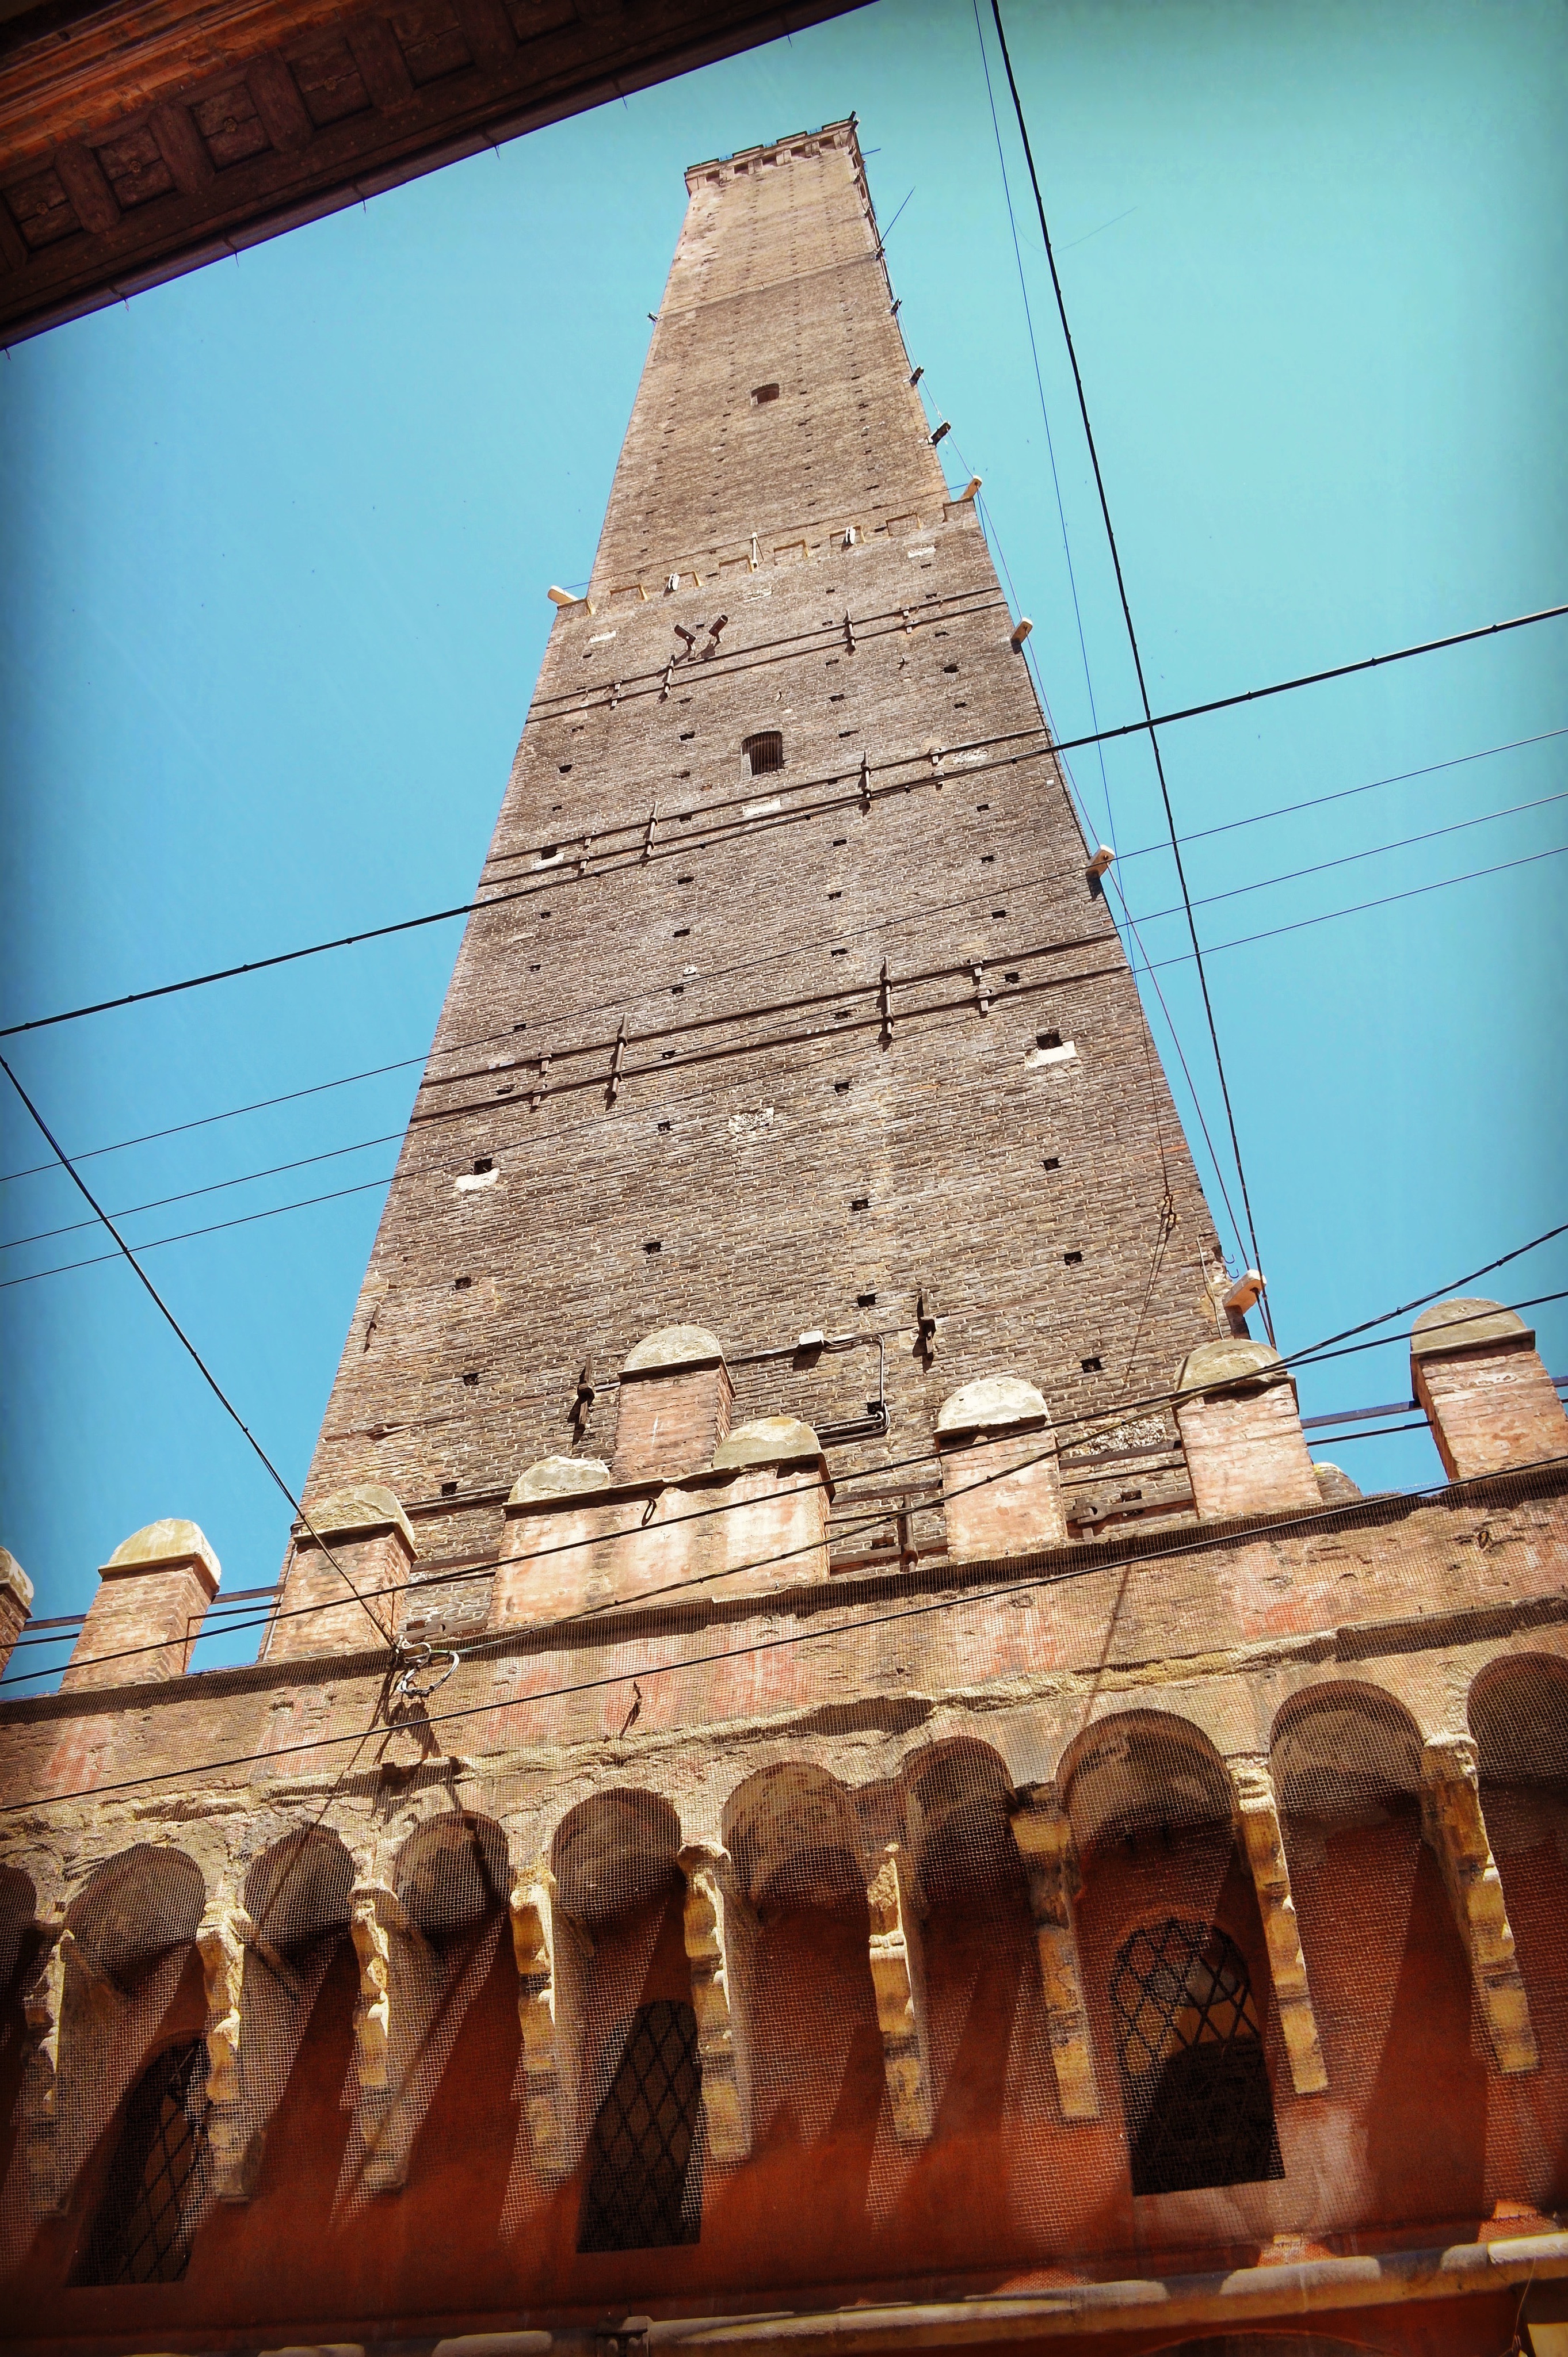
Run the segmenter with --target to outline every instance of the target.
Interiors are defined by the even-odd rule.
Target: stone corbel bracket
[[[543,1858],[512,1889],[509,1908],[515,1963],[519,1976],[519,2009],[525,2087],[524,2123],[533,2170],[546,2185],[559,2185],[570,2176],[577,2161],[578,2063],[581,2051],[574,1949],[587,1941],[558,1907],[556,1879]]]
[[[1251,1873],[1269,1955],[1272,1981],[1294,2091],[1301,2096],[1326,2093],[1328,2080],[1307,1976],[1274,1787],[1267,1759],[1247,1754],[1227,1761],[1243,1849]]]
[[[1476,1747],[1467,1738],[1449,1738],[1433,1740],[1423,1747],[1422,1769],[1423,1831],[1438,1857],[1454,1916],[1468,1955],[1477,2002],[1485,2018],[1498,2071],[1509,2075],[1535,2071],[1539,2054],[1500,1879],[1489,1846],[1480,1799]]]
[[[210,1901],[195,1935],[203,1970],[207,2011],[204,2033],[207,2050],[208,2143],[214,2169],[214,2189],[220,2200],[242,2199],[247,2136],[243,2116],[244,2073],[242,2050],[243,1983],[247,1944],[255,1930],[248,1914],[232,1899]]]
[[[868,1868],[869,1963],[884,2051],[885,2077],[895,2132],[900,2142],[922,2142],[930,2138],[935,2120],[921,1929],[913,1899],[909,1863],[899,1843],[888,1842],[874,1856]]]
[[[69,2190],[65,2180],[59,2131],[60,2053],[68,1966],[75,1938],[58,1920],[45,1928],[53,1937],[23,1998],[25,2020],[33,2045],[27,2065],[25,2105],[27,2165],[32,2205],[36,2215],[58,2215],[65,2209]]]
[[[730,2168],[746,2159],[752,2147],[753,2118],[749,2049],[741,2009],[734,1949],[744,1903],[725,1889],[720,1874],[729,1864],[728,1853],[716,1844],[698,1842],[685,1845],[676,1855],[686,1883],[683,1910],[683,1932],[698,2036],[707,2150],[716,2165]]]
[[[95,2050],[102,2040],[112,2039],[127,2001],[112,1977],[91,1962],[69,1927],[62,1924],[24,1997],[24,2017],[34,2044],[27,2065],[24,2105],[27,2176],[36,2215],[61,2215],[69,2204],[76,2173],[83,2158],[79,2124],[72,2127],[62,2094],[74,2080],[80,2089],[95,2083],[99,2076]]]
[[[371,2193],[393,2192],[403,2188],[422,2110],[407,2083],[409,2067],[428,2026],[442,1984],[441,1964],[393,1890],[384,1883],[355,1889],[350,1898],[350,1932],[359,1963],[360,1986],[354,2019],[359,2097],[357,2115],[366,2151],[363,2183]]]
[[[1097,2121],[1101,2115],[1077,1932],[1076,1901],[1081,1888],[1081,1877],[1069,1818],[1053,1789],[1036,1786],[1009,1813],[1010,1826],[1024,1866],[1035,1930],[1053,2069],[1063,2119],[1069,2122]]]

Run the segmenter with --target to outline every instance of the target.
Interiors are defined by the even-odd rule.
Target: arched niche
[[[675,1889],[680,1878],[675,1856],[681,1845],[680,1821],[672,1805],[660,1795],[636,1789],[617,1789],[593,1795],[575,1806],[561,1822],[551,1843],[550,1860],[561,1911],[590,1932],[633,1914]]]
[[[759,1770],[736,1789],[724,1810],[724,1836],[739,1893],[765,1921],[770,1917],[804,1909],[865,1910],[865,1874],[853,1805],[843,1787],[827,1770],[809,1762],[784,1762]]]
[[[285,1835],[262,1853],[251,1866],[243,1889],[243,1903],[257,1937],[286,1957],[304,1953],[323,1942],[347,1934],[354,1875],[350,1855],[337,1833],[317,1826]]]
[[[1347,1680],[1311,1687],[1289,1700],[1276,1716],[1272,1738],[1273,1772],[1282,1816],[1290,1824],[1327,1830],[1380,1825],[1417,1806],[1421,1783],[1422,1735],[1406,1709],[1380,1688]]]
[[[426,1821],[409,1835],[397,1855],[392,1885],[413,1924],[437,1952],[471,1940],[506,1908],[509,1894],[508,1847],[503,1829],[486,1816],[456,1811]]]
[[[910,1848],[922,1901],[927,1910],[986,1903],[999,1898],[1022,1900],[1025,1891],[1022,1861],[1008,1822],[1014,1787],[1002,1759],[990,1746],[975,1738],[960,1737],[925,1748],[907,1759],[901,1775]]]
[[[1478,1771],[1484,1784],[1555,1788],[1568,1797],[1568,1663],[1556,1656],[1525,1653],[1499,1657],[1480,1672],[1471,1686],[1467,1717],[1477,1746]]]
[[[1471,1688],[1467,1710],[1477,1754],[1481,1809],[1489,1849],[1498,1876],[1539,2050],[1539,2103],[1560,2120],[1568,2118],[1568,1665],[1559,1656],[1521,1652],[1498,1658],[1479,1673]],[[1523,2150],[1512,2163],[1514,2178],[1527,2197],[1549,2207],[1557,2201],[1563,2159],[1543,2169],[1535,2153]]]
[[[768,2156],[760,2164],[763,2199],[797,2206],[803,2251],[814,2252],[831,2233],[832,2203],[799,2200],[801,2168],[831,2132],[843,2143],[870,2150],[884,2098],[881,2041],[869,1947],[868,1866],[852,1796],[828,1770],[808,1760],[778,1761],[747,1778],[730,1797],[721,1821],[737,1905],[732,1911],[731,1967],[750,2031],[755,2147]]]
[[[1114,1714],[1096,1721],[1076,1739],[1063,1758],[1057,1778],[1079,1857],[1087,1869],[1095,1854],[1150,1840],[1167,1846],[1181,1834],[1199,1830],[1230,1836],[1233,1822],[1230,1785],[1222,1762],[1202,1729],[1173,1714],[1140,1711]]]
[[[21,1972],[25,1969],[37,1904],[37,1891],[31,1877],[16,1866],[0,1864],[0,2004],[9,1999]]]
[[[201,1871],[186,1853],[169,1846],[139,1844],[107,1861],[92,1874],[69,1907],[66,1921],[88,1969],[110,1979],[124,1996],[134,1995],[172,1952],[190,1945],[201,1919],[207,1891]]]

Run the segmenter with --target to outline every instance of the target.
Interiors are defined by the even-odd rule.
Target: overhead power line
[[[458,918],[531,896],[541,888],[536,884],[328,940],[16,1023],[0,1027],[0,1039],[172,996]],[[1566,603],[1276,683],[1056,742],[1045,748],[1055,755],[1140,734],[1305,687],[1492,637],[1568,614]]]
[[[1191,907],[1207,907],[1406,848],[1507,817],[1568,800],[1568,790],[1455,822],[1390,843],[1370,846],[1282,874],[1202,896],[1192,901]],[[1147,913],[1140,920],[1147,924],[1184,912],[1179,906]]]
[[[422,1730],[507,1710],[519,1710],[613,1686],[628,1689],[635,1681],[696,1672],[725,1661],[752,1658],[788,1647],[826,1641],[894,1623],[961,1609],[972,1611],[979,1605],[1069,1583],[1107,1568],[1104,1554],[1097,1549],[1090,1561],[1061,1570],[1009,1579],[998,1587],[928,1598],[882,1612],[851,1617],[695,1655],[685,1662],[658,1660],[524,1694],[494,1695],[485,1702],[428,1713],[419,1721]],[[181,1773],[166,1770],[0,1805],[0,1816],[142,1788],[149,1784],[204,1780],[227,1769],[252,1766],[349,1744],[362,1745],[367,1737],[363,1731],[336,1736],[319,1733],[304,1742],[197,1763]],[[1331,1527],[1362,1509],[1364,1500],[1323,1506],[1270,1525],[1270,1536],[1276,1539],[1296,1529]],[[1211,1552],[1234,1542],[1228,1534],[1199,1531],[1139,1558],[1144,1566]],[[1418,1498],[1454,1494],[1473,1483],[1445,1480],[1405,1494]],[[491,1651],[525,1633],[525,1623],[514,1631],[490,1632],[481,1642]],[[1568,1459],[1555,1456],[1511,1470],[1521,1476],[1557,1468]],[[1495,1483],[1496,1475],[1474,1477]]]
[[[1568,799],[1568,789],[1564,791],[1461,821],[1390,844],[1377,845],[1278,876],[1259,879],[1196,899],[1193,907],[1208,906],[1391,852]],[[117,1210],[111,1216],[124,1219],[285,1173],[365,1151],[374,1146],[401,1142],[406,1132],[381,1133],[366,1139],[260,1168]],[[966,902],[941,904],[938,909],[915,914],[942,914],[955,907],[978,906],[1003,889],[1012,892],[1028,889],[1050,879],[1042,877],[1021,879],[1004,878]],[[96,1223],[90,1218],[0,1242],[0,1252],[20,1249],[36,1243],[75,1232]],[[1138,921],[1146,925],[1183,912],[1180,907],[1145,913]],[[779,958],[800,954],[822,943],[806,943],[778,952]],[[1134,924],[1122,895],[1122,901],[1131,929]],[[1183,1058],[1183,1069],[1191,1086],[1191,1075]],[[59,1166],[47,1163],[38,1168],[50,1170]],[[1148,963],[1141,941],[1137,944]],[[325,1196],[312,1200],[333,1200]],[[1164,1008],[1169,1022],[1169,1008]]]
[[[283,1477],[238,1412],[113,1224],[57,1141],[43,1116],[2,1055],[0,1066],[27,1112],[70,1178],[101,1222],[228,1416],[233,1422],[297,1517],[304,1520],[302,1509]],[[391,1632],[385,1629],[319,1534],[306,1521],[306,1526],[326,1559],[344,1581],[383,1641],[391,1641]]]
[[[993,13],[1029,172],[1063,337],[1069,361],[1143,708],[1183,900],[1241,1195],[1254,1266],[1262,1265],[1249,1188],[1197,931],[1149,694],[1080,371],[1070,328],[1023,107],[1011,63],[998,0],[992,0]],[[1262,1311],[1272,1339],[1273,1328],[1266,1296]]]
[[[1273,820],[1299,813],[1356,797],[1402,782],[1407,782],[1568,735],[1568,727],[1558,727],[1441,760],[1344,789],[1340,789],[1207,827],[1184,831],[1180,839],[1186,845]],[[1118,865],[1124,867],[1132,860],[1166,852],[1170,846],[1165,840],[1118,853]]]
[[[1568,853],[1568,845],[1563,845],[1420,887],[1412,888],[1340,909],[1263,930],[1256,933],[1209,945],[1209,957],[1364,912],[1510,870]],[[381,1178],[274,1206],[263,1211],[141,1243],[136,1249],[144,1252],[222,1232],[300,1209],[310,1208],[392,1184],[399,1174],[393,1172]],[[1140,974],[1148,974],[1152,980],[1167,967],[1190,962],[1190,950],[1155,960],[1150,958],[1122,898],[1122,906],[1139,956],[1130,961],[1130,970],[1135,981]],[[75,1262],[59,1265],[0,1282],[0,1291],[93,1265],[105,1265],[118,1256],[113,1253],[87,1256]],[[1180,1042],[1173,1025],[1172,1033],[1214,1167],[1217,1179],[1228,1211],[1230,1209],[1224,1181]],[[512,1141],[499,1151],[515,1153],[527,1150],[539,1141],[525,1138]],[[446,1164],[423,1166],[403,1175],[411,1178],[429,1176],[433,1169],[456,1166]],[[1156,980],[1154,985],[1169,1025],[1170,1013]],[[822,1039],[841,1038],[839,1033],[823,1032]],[[762,1046],[736,1052],[761,1053]],[[967,1008],[961,1011],[954,1020],[965,1019]],[[242,1178],[222,1184],[244,1184]],[[38,1241],[42,1239],[24,1239],[19,1242]],[[1237,1225],[1232,1212],[1232,1228]],[[212,1190],[198,1189],[195,1194]],[[519,1101],[510,1101],[512,1108]]]

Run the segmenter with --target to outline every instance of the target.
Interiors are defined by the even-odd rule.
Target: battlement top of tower
[[[853,113],[848,118],[811,130],[800,132],[766,144],[687,167],[685,182],[690,192],[704,182],[722,185],[750,175],[762,167],[778,166],[796,156],[809,157],[826,148],[845,148],[852,154],[857,171],[864,172],[857,135],[858,119]]]

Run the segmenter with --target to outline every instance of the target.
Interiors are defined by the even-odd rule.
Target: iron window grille
[[[200,2039],[165,2050],[144,2072],[128,2100],[109,2173],[75,2283],[96,2286],[177,2281],[185,2276],[209,2182],[205,2043]]]
[[[700,2240],[702,2195],[701,2077],[694,2012],[689,2004],[660,2000],[638,2009],[613,2083],[599,2112],[590,2141],[588,2180],[580,2221],[578,2249],[587,2253],[694,2244]]]
[[[754,734],[742,740],[742,753],[747,761],[750,774],[754,777],[781,770],[785,765],[783,735],[777,730]]]
[[[1216,1926],[1171,1918],[1135,1932],[1118,1952],[1110,1992],[1130,2147],[1133,2192],[1143,2196],[1283,2177],[1263,2046],[1246,1962],[1233,1942]]]

